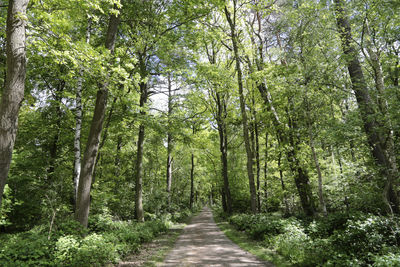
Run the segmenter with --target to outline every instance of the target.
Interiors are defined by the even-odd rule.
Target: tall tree
[[[25,80],[26,72],[26,48],[25,44],[26,40],[25,30],[26,22],[26,9],[30,0],[10,0],[8,6],[6,30],[6,54],[7,58],[6,65],[7,65],[5,86],[2,96],[0,106],[0,208],[1,210],[2,196],[10,167],[18,126],[18,113],[24,97]]]
[[[81,171],[81,141],[82,119],[82,95],[83,77],[82,77],[84,73],[82,68],[79,73],[76,90],[76,102],[75,119],[76,123],[75,124],[74,147],[74,168],[73,172],[74,192],[74,202],[76,203],[78,191],[79,179]],[[91,27],[91,21],[89,18],[86,33],[86,42],[88,45],[90,41]]]
[[[108,83],[104,81],[97,92],[95,108],[87,142],[82,163],[81,172],[79,180],[75,217],[77,221],[81,223],[85,227],[87,228],[90,204],[90,193],[94,169],[100,141],[101,133],[107,105],[108,91]],[[112,14],[110,17],[105,42],[105,46],[112,54],[114,51],[116,38],[120,19],[118,15]]]
[[[354,90],[364,129],[374,159],[379,167],[379,172],[384,180],[384,184],[382,189],[383,197],[386,212],[399,212],[399,202],[396,190],[394,184],[398,177],[399,173],[397,167],[389,155],[391,154],[386,140],[390,137],[388,129],[381,129],[378,122],[379,116],[373,108],[374,104],[371,99],[369,88],[365,80],[361,64],[358,57],[358,52],[353,41],[350,24],[347,16],[345,12],[345,2],[342,0],[335,0],[335,8],[337,25],[340,35],[343,52],[346,57],[347,66],[351,81],[353,90]]]
[[[237,10],[238,12],[237,0],[233,0],[233,14],[229,11],[226,5],[224,9],[226,17],[230,27],[230,38],[232,43],[234,56],[236,64],[237,78],[239,91],[240,105],[242,120],[243,133],[244,139],[247,158],[247,171],[249,183],[250,193],[250,204],[252,212],[256,213],[257,209],[256,190],[254,182],[253,159],[253,152],[251,149],[251,141],[249,135],[249,130],[245,99],[244,95],[242,71],[241,67],[238,42],[237,21]]]
[[[168,108],[167,113],[168,119],[167,117],[168,122],[167,143],[167,153],[166,184],[166,189],[168,201],[168,206],[170,209],[171,201],[171,197],[172,175],[172,167],[173,159],[172,154],[173,144],[173,140],[171,130],[171,118],[173,110],[173,102],[172,87],[171,74],[169,73],[167,78],[168,86]]]

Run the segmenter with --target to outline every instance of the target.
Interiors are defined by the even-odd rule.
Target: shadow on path
[[[228,239],[215,223],[213,219],[212,213],[208,207],[205,207],[203,211],[191,221],[189,225],[185,227],[183,232],[177,241],[174,248],[166,257],[164,262],[159,266],[232,266],[236,267],[243,266],[273,266],[272,264],[258,260],[255,256],[245,251]]]

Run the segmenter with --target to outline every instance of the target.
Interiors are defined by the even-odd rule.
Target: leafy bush
[[[233,225],[239,230],[244,231],[250,235],[253,239],[260,240],[264,239],[265,235],[271,236],[276,235],[282,233],[285,225],[285,220],[280,218],[263,214],[250,215],[246,214],[239,214],[230,217],[229,222]]]
[[[0,266],[53,266],[53,251],[54,243],[52,240],[48,240],[47,235],[41,227],[37,227],[29,231],[11,235],[6,235],[10,238],[2,238],[4,239],[1,245],[0,252]]]
[[[400,266],[400,253],[395,254],[393,253],[389,253],[389,254],[378,256],[375,257],[374,260],[375,261],[374,266],[381,267],[393,267]]]
[[[56,262],[61,265],[71,265],[73,261],[74,255],[76,255],[80,245],[80,243],[75,236],[69,235],[65,236],[60,237],[56,243],[56,247],[55,256]]]
[[[98,234],[94,233],[79,241],[73,236],[66,236],[59,238],[56,244],[56,249],[55,256],[57,265],[64,266],[102,266],[110,262],[115,262],[118,258],[117,250],[113,244],[109,242],[102,236]]]
[[[80,223],[75,220],[71,218],[68,219],[63,221],[55,226],[55,233],[51,234],[57,239],[62,236],[66,236],[71,235],[78,236],[82,237],[88,234],[88,229],[84,228]]]
[[[284,230],[283,228],[284,233],[278,235],[274,238],[273,243],[277,251],[289,259],[291,263],[296,264],[303,263],[306,257],[306,251],[307,245],[310,241],[309,237],[304,231],[304,230],[298,222],[293,221],[290,223],[285,225]]]
[[[253,239],[259,240],[264,239],[262,245],[274,249],[293,264],[301,266],[358,266],[375,264],[377,266],[399,266],[400,256],[398,249],[400,242],[400,231],[399,218],[379,216],[371,214],[358,212],[350,213],[334,213],[322,218],[316,218],[312,221],[308,218],[299,219],[293,218],[282,218],[265,214],[250,215],[246,214],[238,214],[230,217],[228,221],[237,229],[244,232]]]
[[[47,226],[37,227],[29,231],[16,234],[0,235],[0,266],[103,266],[109,263],[112,263],[131,252],[138,250],[142,242],[150,242],[154,237],[167,230],[167,223],[159,220],[141,223],[126,221],[113,221],[109,218],[105,217],[98,217],[96,223],[93,224],[94,228],[99,229],[106,229],[106,232],[93,232],[88,234],[87,230],[83,229],[79,224],[72,220],[68,220],[56,226],[51,238],[48,238],[48,230]]]

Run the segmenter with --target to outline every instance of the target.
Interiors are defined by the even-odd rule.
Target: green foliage
[[[57,226],[55,231],[49,239],[48,233],[45,227],[37,227],[29,231],[16,234],[10,234],[0,235],[0,241],[2,245],[0,252],[0,266],[103,266],[109,263],[114,263],[128,254],[138,250],[142,243],[149,242],[157,236],[165,232],[168,228],[168,222],[157,220],[140,223],[124,221],[114,221],[104,218],[98,225],[97,232],[93,232],[89,233],[76,222],[68,220]]]
[[[388,254],[377,256],[374,259],[374,266],[381,267],[393,267],[400,266],[400,253],[395,254],[393,253],[388,253]]]
[[[44,227],[37,227],[29,231],[16,234],[8,234],[2,237],[1,236],[0,261],[0,266],[31,266],[35,265],[46,266],[53,266],[53,261],[54,243],[52,240],[48,240],[47,235],[43,228]]]
[[[229,217],[228,221],[237,229],[244,232],[254,240],[263,240],[262,245],[275,250],[293,264],[301,266],[318,266],[323,265],[334,266],[364,265],[373,263],[377,266],[396,266],[398,259],[398,245],[400,241],[400,227],[397,217],[385,217],[366,213],[358,212],[354,213],[333,213],[325,217],[317,218],[311,221],[307,219],[285,218],[263,214],[250,215],[246,214],[237,214]]]
[[[93,233],[87,236],[83,239],[79,241],[72,236],[64,236],[58,239],[56,243],[55,259],[56,265],[67,266],[103,266],[108,263],[118,261],[118,255],[116,247],[113,243],[108,241],[100,234]]]
[[[277,251],[285,257],[288,258],[291,263],[296,264],[304,263],[306,257],[307,252],[308,244],[310,240],[308,236],[304,231],[304,228],[300,224],[300,222],[292,221],[284,226],[283,233],[278,235],[273,238],[272,244]]]

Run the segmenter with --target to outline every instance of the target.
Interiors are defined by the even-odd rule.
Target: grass
[[[275,251],[266,247],[262,246],[262,242],[254,240],[248,237],[246,233],[241,231],[236,230],[235,228],[222,218],[215,216],[214,218],[218,226],[224,233],[227,237],[235,243],[241,248],[246,251],[249,252],[257,257],[262,260],[270,262],[277,266],[293,266],[281,255],[280,255]]]

